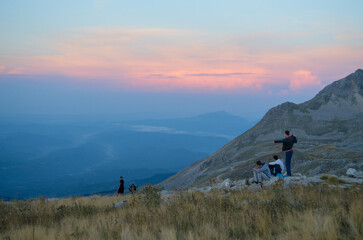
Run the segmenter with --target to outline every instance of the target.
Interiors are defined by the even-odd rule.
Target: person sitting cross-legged
[[[272,175],[277,176],[278,174],[282,174],[284,170],[284,166],[283,162],[279,159],[277,155],[274,155],[273,157],[274,161],[269,163],[269,167]]]
[[[267,164],[265,163],[261,163],[261,161],[257,161],[256,163],[257,167],[253,168],[254,180],[255,183],[262,183],[263,180],[269,180],[271,176],[271,173],[269,168]]]
[[[136,188],[135,184],[132,184],[129,189],[130,194],[136,193]]]

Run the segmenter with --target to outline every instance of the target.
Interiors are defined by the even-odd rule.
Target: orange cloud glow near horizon
[[[253,42],[261,42],[264,35],[260,34],[251,36],[220,36],[211,32],[201,32],[182,30],[156,29],[141,29],[135,30],[90,28],[78,30],[56,39],[50,39],[48,47],[53,54],[33,56],[0,56],[0,74],[52,75],[51,74],[75,77],[85,80],[101,81],[112,86],[130,89],[140,89],[154,91],[191,91],[206,92],[223,91],[228,92],[243,91],[250,92],[259,91],[273,85],[284,85],[291,90],[298,91],[308,88],[324,86],[318,75],[347,62],[347,66],[352,62],[360,62],[363,50],[339,46],[313,46],[308,49],[302,47],[285,49],[283,45],[276,44],[273,48],[267,47],[262,43],[253,47]],[[239,43],[237,39],[246,39],[250,42]],[[292,41],[299,36],[290,36]]]

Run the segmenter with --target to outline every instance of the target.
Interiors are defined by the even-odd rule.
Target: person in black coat
[[[118,197],[119,194],[122,194],[123,196],[124,192],[124,181],[122,175],[120,178],[119,188],[118,186],[117,195],[116,197]]]
[[[280,140],[276,140],[272,142],[277,143],[283,143],[282,147],[282,151],[285,151],[285,162],[287,174],[287,176],[291,176],[291,161],[293,153],[293,146],[296,142],[297,144],[297,139],[293,134],[291,137],[289,131],[285,131],[285,138]]]

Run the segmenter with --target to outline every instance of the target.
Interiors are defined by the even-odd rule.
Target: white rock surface
[[[227,188],[231,187],[232,183],[232,181],[228,178],[226,179],[222,182],[222,186],[226,188]]]
[[[342,177],[339,178],[347,182],[348,183],[353,184],[351,183],[355,183],[362,184],[363,183],[363,179],[359,178],[354,178],[342,176]]]
[[[263,183],[263,187],[269,187],[274,184],[280,179],[282,179],[277,177],[273,177],[268,181],[264,181]]]
[[[232,185],[232,181],[228,178],[226,179],[222,182],[213,186],[212,187],[212,188],[225,189],[230,189]]]
[[[356,169],[352,168],[348,168],[350,169],[347,169],[346,175],[350,177],[354,177],[357,178],[358,177],[358,173]]]
[[[174,203],[174,201],[166,198],[161,198],[161,200],[160,198],[161,202],[168,204],[170,204]]]
[[[162,195],[167,196],[173,193],[173,191],[169,190],[163,190],[159,193]]]
[[[229,189],[234,190],[241,190],[247,187],[246,183],[246,179],[241,179],[243,180],[239,180],[232,183],[232,187]]]
[[[115,207],[117,208],[125,205],[126,203],[126,201],[122,200],[122,201],[115,203],[114,206]]]
[[[220,183],[212,186],[188,188],[188,192],[199,191],[205,193],[209,192],[214,189],[227,190],[237,191],[239,190],[248,189],[253,191],[257,191],[263,188],[267,188],[271,187],[281,181],[281,182],[285,188],[289,188],[300,185],[307,186],[312,184],[325,183],[332,187],[346,188],[355,187],[360,187],[360,184],[363,184],[363,178],[359,178],[343,176],[337,177],[339,176],[329,174],[325,174],[317,175],[310,177],[305,176],[301,174],[297,173],[290,177],[279,178],[277,177],[273,177],[269,180],[265,180],[262,185],[253,183],[253,178],[249,179],[244,179],[233,181],[228,178],[224,180]],[[338,184],[333,184],[328,180],[324,180],[320,178],[323,176],[328,176],[332,178],[336,178],[344,181],[346,183]],[[360,173],[358,171],[358,176]]]

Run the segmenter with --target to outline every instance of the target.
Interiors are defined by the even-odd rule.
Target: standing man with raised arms
[[[293,147],[294,143],[297,143],[297,139],[293,134],[291,137],[289,131],[285,131],[285,138],[281,140],[276,140],[272,142],[277,143],[283,143],[282,147],[282,151],[285,151],[285,163],[287,172],[287,176],[291,176],[291,161],[293,153]]]

